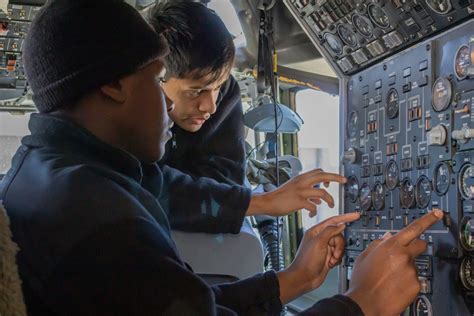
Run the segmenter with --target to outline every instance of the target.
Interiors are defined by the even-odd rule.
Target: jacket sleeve
[[[173,229],[195,232],[218,233],[239,233],[247,210],[251,199],[251,190],[239,185],[232,185],[219,183],[214,180],[207,178],[200,178],[194,179],[189,175],[168,166],[163,166],[162,170],[165,184],[160,194],[159,201],[167,214],[170,224]]]
[[[77,245],[59,264],[47,282],[47,286],[38,293],[44,297],[51,312],[60,315],[211,315],[236,315],[239,311],[232,308],[255,308],[264,312],[260,306],[266,306],[266,300],[271,300],[275,297],[263,295],[252,296],[246,293],[269,291],[275,293],[278,289],[267,289],[268,285],[274,286],[273,282],[268,283],[260,278],[227,286],[223,289],[212,289],[202,280],[185,267],[173,249],[161,228],[145,220],[132,220],[104,227]]]
[[[343,295],[337,295],[320,301],[319,301],[312,307],[299,314],[303,316],[338,316],[342,315],[349,316],[364,316],[364,315],[358,304],[348,297]]]

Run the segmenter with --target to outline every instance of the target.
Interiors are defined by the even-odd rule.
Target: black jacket
[[[163,186],[164,178],[157,165],[144,166],[131,155],[102,142],[87,131],[71,122],[50,115],[33,114],[30,120],[31,135],[24,138],[12,162],[12,167],[0,184],[0,194],[10,219],[14,239],[20,247],[18,264],[29,315],[228,315],[256,313],[275,315],[281,311],[278,282],[274,272],[268,272],[249,279],[211,288],[187,268],[180,258],[170,237],[167,217],[156,198]],[[346,297],[338,296],[320,304],[307,312],[316,315],[357,315],[361,310]],[[143,182],[146,178],[153,183],[153,193],[146,189]]]

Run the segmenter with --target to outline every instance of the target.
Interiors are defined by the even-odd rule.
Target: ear
[[[114,82],[103,86],[100,89],[103,94],[114,101],[118,103],[124,103],[127,99],[127,91],[125,86],[125,82],[122,81],[122,80],[118,80]]]

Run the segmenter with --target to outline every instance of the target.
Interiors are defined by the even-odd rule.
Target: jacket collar
[[[106,165],[116,171],[132,178],[141,183],[143,174],[140,161],[128,152],[112,146],[102,141],[86,129],[66,118],[48,114],[33,113],[30,118],[29,127],[31,134],[22,139],[22,144],[29,147],[53,147],[81,157],[85,157]]]

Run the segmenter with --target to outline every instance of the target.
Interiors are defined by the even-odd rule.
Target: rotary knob
[[[351,147],[344,152],[343,157],[343,161],[347,162],[351,164],[352,164],[356,163],[357,159],[357,151],[353,148]]]
[[[443,146],[446,142],[447,137],[447,133],[446,128],[442,125],[438,125],[434,127],[433,127],[431,131],[427,133],[427,137],[428,145],[433,146]]]

